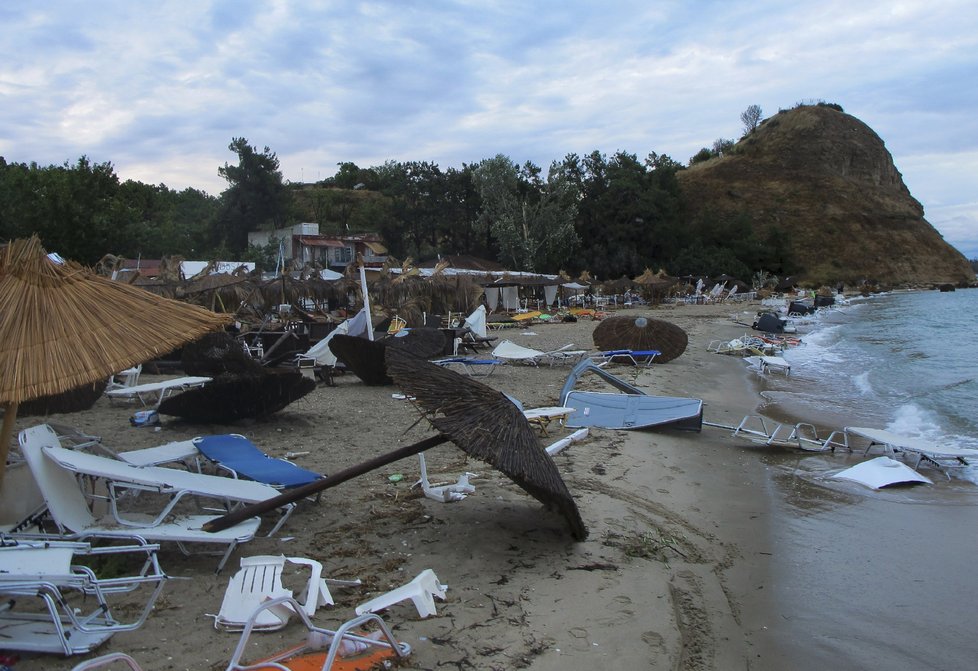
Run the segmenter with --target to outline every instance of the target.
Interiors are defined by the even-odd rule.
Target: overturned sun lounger
[[[484,359],[475,357],[457,356],[432,360],[432,363],[445,367],[452,367],[456,366],[460,367],[465,374],[471,377],[486,377],[492,374],[496,366],[505,363],[500,359]]]
[[[885,453],[893,454],[904,453],[912,454],[917,458],[912,468],[918,468],[922,461],[926,461],[941,469],[948,475],[947,469],[953,467],[962,467],[978,462],[978,449],[970,449],[947,446],[937,446],[933,442],[920,438],[902,435],[879,429],[862,427],[846,427],[840,432],[834,432],[826,441],[826,447],[853,450],[853,442],[851,438],[855,436],[868,441],[863,453],[868,453],[874,446],[881,446]]]
[[[562,406],[573,408],[574,412],[565,420],[565,426],[573,428],[594,427],[617,429],[640,429],[667,426],[673,428],[699,431],[702,425],[702,400],[692,398],[652,396],[618,378],[588,359],[584,359],[575,366],[568,377],[560,393]],[[623,393],[584,391],[573,390],[580,377],[587,372],[593,372]]]
[[[551,365],[579,360],[587,354],[586,350],[571,350],[573,343],[565,345],[560,348],[546,352],[522,346],[507,340],[503,340],[493,349],[492,354],[494,358],[536,366],[545,363]]]

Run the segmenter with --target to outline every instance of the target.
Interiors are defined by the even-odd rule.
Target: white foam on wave
[[[941,429],[935,414],[922,408],[914,403],[906,403],[897,407],[894,412],[894,416],[885,429],[898,434],[931,439],[935,439],[941,435]]]
[[[873,394],[874,390],[869,380],[869,370],[862,373],[854,376],[853,375],[852,380],[856,388],[862,395],[867,396]]]
[[[967,449],[978,449],[978,436],[971,436],[956,434],[947,434],[941,424],[939,415],[933,411],[927,410],[914,403],[906,403],[896,407],[893,420],[884,428],[894,433],[926,439],[945,446]]]

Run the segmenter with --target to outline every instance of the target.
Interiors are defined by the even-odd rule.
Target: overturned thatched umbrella
[[[256,372],[241,374],[221,374],[206,385],[171,396],[162,401],[158,409],[161,414],[178,417],[187,421],[214,424],[222,424],[243,419],[261,419],[281,410],[293,402],[313,391],[316,387],[315,381],[294,370],[262,369]]]
[[[337,334],[330,339],[329,347],[333,354],[350,370],[369,386],[381,386],[394,384],[388,374],[384,356],[387,346],[381,341],[374,341],[359,337],[341,334]]]
[[[231,317],[216,314],[198,307],[162,298],[133,286],[113,281],[70,261],[53,260],[46,255],[38,237],[12,241],[0,251],[0,388],[0,403],[5,405],[3,426],[0,430],[0,481],[4,473],[7,454],[19,404],[43,396],[57,394],[105,379],[116,372],[167,353],[178,347],[228,323]]]
[[[684,352],[688,344],[688,336],[683,329],[666,321],[647,317],[614,316],[605,319],[595,329],[592,336],[595,347],[604,351],[624,349],[635,350],[657,350],[662,353],[654,358],[652,363],[664,363],[676,358]]]
[[[402,330],[385,338],[381,342],[388,347],[402,349],[418,357],[427,359],[443,355],[446,348],[446,334],[438,328],[411,328]]]
[[[204,530],[217,532],[243,520],[311,495],[396,461],[419,453],[450,440],[467,453],[496,467],[532,496],[563,515],[575,540],[587,538],[587,531],[576,505],[553,461],[540,444],[536,434],[518,408],[503,394],[476,381],[394,348],[387,348],[386,357],[390,373],[405,392],[413,395],[439,434],[382,455],[266,501],[238,509],[204,525]]]

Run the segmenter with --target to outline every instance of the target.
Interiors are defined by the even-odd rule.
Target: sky
[[[227,147],[236,136],[276,153],[285,180],[311,183],[334,175],[343,161],[370,168],[388,161],[431,161],[444,170],[503,154],[519,164],[530,161],[544,168],[570,154],[665,154],[682,163],[719,138],[738,139],[743,132],[740,113],[755,103],[767,117],[801,102],[834,102],[870,126],[884,141],[913,196],[923,204],[927,220],[967,258],[978,258],[978,6],[973,0],[798,0],[485,1],[481,0],[373,1],[199,0],[178,2],[134,0],[14,0],[0,4],[0,155],[8,162],[60,165],[86,155],[94,163],[111,162],[119,178],[219,194],[226,186],[217,169],[238,159]]]

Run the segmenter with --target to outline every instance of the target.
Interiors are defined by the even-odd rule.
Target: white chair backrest
[[[96,524],[85,497],[74,475],[43,454],[43,447],[60,447],[60,442],[55,432],[46,423],[22,430],[18,437],[21,451],[34,477],[55,522],[60,526],[74,532],[82,532]]]

